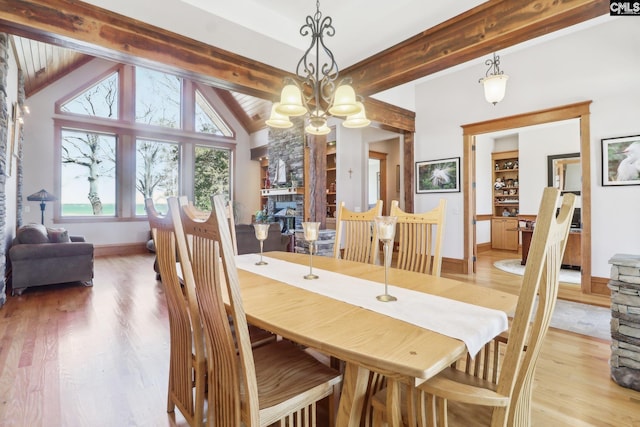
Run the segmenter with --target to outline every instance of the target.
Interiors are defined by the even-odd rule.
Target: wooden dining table
[[[400,425],[399,383],[414,387],[435,375],[465,354],[467,349],[462,341],[380,313],[299,288],[263,275],[238,269],[242,299],[248,321],[252,324],[346,362],[336,423],[338,427],[359,426],[370,370],[387,376],[388,402],[390,425]],[[388,274],[388,284],[505,312],[512,313],[518,300],[516,296],[488,288],[439,277],[390,268]],[[313,256],[313,267],[320,271],[325,270],[380,283],[381,294],[385,278],[384,267],[320,256]],[[309,266],[309,255],[284,252],[267,252],[263,256]]]

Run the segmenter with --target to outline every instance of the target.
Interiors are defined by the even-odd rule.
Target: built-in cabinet
[[[517,150],[492,153],[493,201],[493,218],[491,224],[491,249],[518,250],[519,242],[518,222],[517,217],[519,210],[519,159]]]
[[[260,158],[260,189],[262,190],[270,188],[270,182],[268,166],[269,166],[269,162],[267,158]],[[260,191],[260,202],[259,206],[261,210],[262,209],[266,210],[267,205],[268,201],[268,197],[264,191]]]
[[[335,229],[336,219],[335,221],[337,205],[336,194],[337,196],[336,155],[336,141],[331,141],[327,143],[326,158],[326,210],[327,208],[326,216],[326,228]]]

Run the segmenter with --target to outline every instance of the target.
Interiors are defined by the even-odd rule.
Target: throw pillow
[[[48,243],[49,239],[47,234],[47,230],[45,226],[40,224],[33,223],[31,224],[27,224],[23,226],[18,230],[17,235],[18,241],[22,244],[35,244]]]
[[[63,228],[47,228],[48,238],[50,243],[64,243],[71,242],[67,230]]]

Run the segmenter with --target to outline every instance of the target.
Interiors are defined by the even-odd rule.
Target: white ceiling
[[[316,13],[316,2],[307,0],[84,0],[86,2],[232,52],[290,72],[295,72],[296,64],[310,43],[310,38],[301,36],[299,31],[307,16]],[[325,39],[325,43],[333,53],[340,69],[345,68],[405,40],[482,3],[480,0],[433,1],[417,0],[323,0],[320,4],[321,15],[332,17],[336,35]],[[373,96],[379,99],[415,111],[414,88],[416,81]],[[484,72],[483,57],[462,66],[478,65],[480,74]]]

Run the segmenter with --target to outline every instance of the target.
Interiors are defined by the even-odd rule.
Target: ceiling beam
[[[352,76],[354,89],[363,96],[368,96],[420,78],[482,56],[520,43],[609,13],[609,1],[599,0],[491,0],[455,17],[343,70],[341,76]]]

